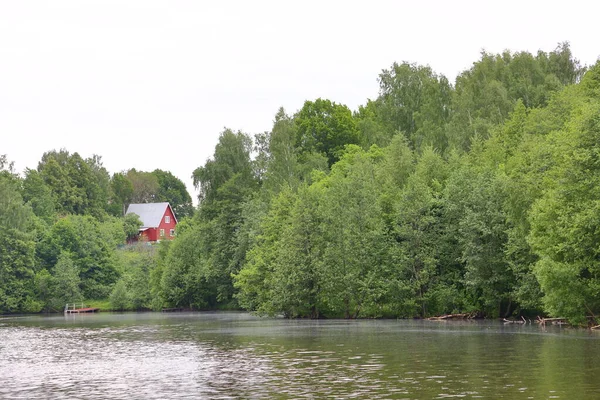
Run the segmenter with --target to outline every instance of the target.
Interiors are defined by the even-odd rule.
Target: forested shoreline
[[[68,301],[109,299],[112,308],[137,310],[176,307],[196,309],[244,309],[263,315],[282,315],[292,318],[411,318],[453,313],[471,313],[486,317],[545,315],[568,318],[573,324],[587,324],[600,310],[600,63],[582,67],[564,42],[552,52],[483,54],[452,82],[429,67],[403,62],[381,71],[379,96],[354,110],[326,99],[309,100],[293,115],[280,108],[270,131],[253,135],[225,128],[211,158],[193,172],[194,183],[199,190],[199,205],[195,209],[183,183],[167,171],[142,172],[134,169],[110,175],[97,155],[87,160],[65,150],[46,152],[36,169],[19,174],[11,168],[7,154],[0,161],[0,313],[59,311]],[[123,215],[127,203],[169,201],[180,221],[175,239],[154,245],[124,245],[136,232],[140,221]]]

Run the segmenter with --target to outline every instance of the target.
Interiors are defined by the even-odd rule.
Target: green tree
[[[95,219],[89,216],[68,216],[59,220],[48,230],[36,249],[42,267],[48,269],[52,274],[61,254],[68,253],[77,268],[81,281],[81,287],[84,297],[90,299],[105,298],[110,292],[112,286],[117,280],[119,275],[114,257],[117,243],[123,243],[125,239],[121,220],[110,220],[105,223],[100,223]]]
[[[37,169],[41,178],[50,189],[54,200],[54,207],[57,212],[65,214],[92,215],[96,217],[102,217],[105,213],[108,206],[108,194],[109,178],[108,174],[101,164],[100,157],[96,156],[85,161],[78,153],[71,154],[63,149],[59,151],[52,151],[44,153]]]
[[[125,215],[128,206],[132,201],[134,194],[134,188],[132,182],[129,180],[127,175],[123,173],[114,173],[111,179],[111,202],[114,208],[113,215],[121,216]]]
[[[258,309],[270,314],[281,313],[290,318],[303,317],[319,318],[323,311],[319,300],[320,288],[317,273],[318,263],[322,255],[322,248],[319,242],[320,234],[320,226],[318,212],[318,195],[305,186],[300,186],[298,196],[293,208],[290,212],[289,224],[280,225],[282,229],[277,233],[281,236],[281,240],[277,242],[275,248],[273,271],[267,275],[267,291],[266,304],[261,304]],[[286,218],[284,214],[278,217]]]
[[[33,214],[30,207],[24,204],[19,191],[19,181],[10,168],[6,170],[0,170],[0,313],[15,312],[37,312],[42,306],[35,302],[34,283],[34,266],[35,242],[31,230],[31,221]],[[0,159],[0,167],[4,167],[6,159]]]
[[[354,115],[359,133],[361,146],[365,149],[367,149],[374,144],[383,147],[387,146],[392,138],[397,132],[391,128],[387,127],[381,115],[380,103],[376,101],[368,100],[364,106],[359,106],[358,111],[354,113]]]
[[[329,167],[338,160],[344,147],[348,144],[359,144],[359,132],[352,114],[347,106],[318,98],[314,101],[306,101],[303,106],[294,117],[296,128],[296,141],[295,146],[298,150],[300,156],[315,152],[327,156]]]
[[[58,260],[53,270],[54,280],[53,297],[52,302],[54,306],[53,309],[59,309],[68,303],[79,302],[83,300],[83,295],[80,287],[81,281],[79,274],[79,269],[75,264],[71,255],[67,252],[61,252],[58,258]]]
[[[238,234],[244,223],[242,215],[244,203],[258,190],[258,184],[250,156],[252,140],[241,132],[236,133],[226,129],[221,135],[213,157],[206,162],[204,166],[196,169],[193,176],[196,187],[200,189],[200,206],[196,216],[187,229],[180,231],[164,260],[160,288],[163,297],[167,303],[197,307],[214,307],[218,302],[225,304],[233,302],[233,293],[232,274],[240,270],[243,257],[237,257]]]
[[[26,169],[22,192],[23,194],[23,200],[30,205],[35,215],[41,218],[47,223],[51,224],[54,220],[56,216],[55,207],[51,190],[45,183],[37,170]]]
[[[276,193],[287,187],[296,188],[299,184],[299,176],[297,151],[295,147],[296,133],[296,126],[292,118],[288,116],[283,108],[280,108],[276,114],[274,124],[269,136],[269,147],[268,152],[269,156],[267,164],[264,186],[269,190]]]
[[[389,277],[388,243],[378,203],[379,187],[375,179],[375,165],[382,157],[382,153],[375,147],[367,154],[356,146],[349,146],[340,161],[334,165],[330,176],[314,185],[323,186],[319,210],[321,225],[322,260],[316,263],[317,270],[316,274],[320,288],[320,302],[334,315],[341,315],[347,318],[356,318],[363,312],[373,313],[384,294]]]
[[[158,189],[155,200],[159,202],[169,202],[177,218],[181,219],[185,217],[190,217],[193,215],[194,209],[191,198],[186,188],[184,183],[170,172],[157,169],[151,173],[157,178],[158,185]]]
[[[279,300],[272,295],[273,287],[275,283],[274,275],[275,267],[278,257],[278,247],[282,240],[281,234],[290,222],[290,213],[296,199],[290,188],[284,188],[272,200],[270,207],[265,215],[252,225],[256,231],[253,236],[254,241],[248,248],[245,254],[244,266],[234,275],[234,285],[237,290],[236,297],[240,305],[249,310],[256,311],[262,314],[275,314],[281,310],[276,305]]]
[[[467,164],[451,176],[447,188],[447,203],[448,217],[460,247],[461,259],[465,269],[463,279],[469,301],[475,309],[493,316],[506,316],[512,311],[510,294],[514,284],[514,276],[509,266],[505,253],[508,238],[506,233],[509,228],[503,206],[506,197],[505,188],[493,171],[486,170],[480,171]]]
[[[143,224],[138,215],[134,213],[130,213],[123,218],[123,228],[126,238],[128,241],[136,237],[139,233],[140,228]]]
[[[180,233],[177,238],[170,246],[164,262],[160,284],[160,292],[166,304],[175,307],[186,307],[198,309],[213,308],[217,303],[217,278],[222,275],[221,271],[216,271],[210,263],[210,254],[206,251],[207,241],[203,239],[204,233],[199,225],[195,225]]]
[[[460,74],[456,79],[455,90],[452,105],[453,113],[447,129],[449,141],[452,147],[465,150],[470,148],[472,138],[477,137],[487,139],[490,135],[492,129],[505,121],[519,99],[528,108],[534,108],[546,105],[552,96],[566,85],[577,83],[584,70],[576,59],[572,57],[568,43],[561,43],[553,52],[547,53],[540,51],[535,57],[526,51],[513,53],[506,51],[501,54],[490,54],[483,51],[480,59],[469,69]]]
[[[443,197],[445,184],[449,174],[449,166],[433,148],[425,148],[419,158],[414,171],[407,179],[406,185],[402,187],[395,205],[394,224],[392,232],[395,244],[394,251],[396,262],[396,273],[392,280],[399,289],[390,299],[403,316],[417,316],[425,317],[432,314],[436,315],[460,309],[463,305],[461,301],[462,294],[458,292],[456,270],[452,263],[448,263],[444,256],[450,246],[447,242],[444,216],[446,204]]]
[[[148,172],[138,171],[134,168],[127,171],[126,176],[127,180],[131,183],[132,191],[130,199],[131,203],[151,203],[156,201],[160,188],[157,176]],[[128,192],[128,187],[126,184],[122,184],[122,190],[121,195],[126,196]]]
[[[109,298],[110,304],[112,309],[122,311],[130,308],[130,302],[129,293],[125,281],[121,279],[114,286]]]
[[[600,102],[595,98],[582,106],[573,116],[569,124],[562,130],[550,135],[557,159],[556,165],[548,174],[547,184],[542,197],[535,202],[530,214],[531,228],[529,240],[539,259],[534,269],[544,294],[543,303],[547,311],[552,315],[566,317],[574,322],[581,323],[585,321],[585,316],[596,313],[600,308],[600,277],[597,259],[600,240],[598,233],[598,173],[599,169],[598,154],[598,142],[600,138]],[[600,69],[597,65],[583,79],[596,77]]]
[[[145,243],[137,243],[136,245],[128,246],[121,249],[117,252],[121,273],[121,281],[123,282],[127,291],[127,307],[135,310],[152,309],[156,301],[157,294],[152,292],[152,277],[156,271],[159,255],[156,246],[149,246]],[[170,241],[163,241],[165,244]]]
[[[383,70],[379,76],[380,92],[377,102],[378,114],[387,131],[393,133],[401,132],[409,139],[412,149],[419,149],[424,145],[428,145],[443,151],[447,148],[447,143],[444,128],[450,117],[452,88],[446,77],[433,72],[429,66],[420,66],[405,62],[401,64],[394,63],[389,70]]]

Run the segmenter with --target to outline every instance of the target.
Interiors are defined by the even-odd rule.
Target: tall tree
[[[186,188],[184,183],[170,172],[157,169],[151,173],[157,178],[158,184],[158,191],[156,197],[156,201],[164,201],[169,202],[175,213],[175,214],[179,219],[192,216],[194,209],[191,197]]]
[[[52,197],[52,189],[46,184],[37,170],[26,169],[22,192],[23,194],[23,200],[30,205],[35,215],[41,218],[48,223],[51,223],[55,217],[55,204]]]
[[[31,229],[33,214],[30,207],[25,205],[19,193],[18,178],[10,171],[13,169],[1,170],[6,164],[0,159],[0,313],[15,312],[37,312],[42,306],[35,301],[34,282],[35,266],[34,262],[35,244]]]
[[[305,101],[303,108],[293,117],[296,125],[296,147],[301,155],[317,152],[326,156],[330,166],[338,160],[344,147],[349,144],[359,144],[359,132],[352,114],[347,106],[319,98],[314,101]]]
[[[169,250],[165,263],[162,280],[162,292],[170,303],[185,302],[193,305],[227,303],[234,301],[233,294],[232,274],[239,272],[241,259],[235,256],[238,242],[237,235],[243,224],[243,205],[259,187],[250,156],[252,141],[245,133],[226,130],[221,135],[212,158],[195,170],[193,176],[196,187],[200,189],[200,207],[189,231],[183,232],[176,241],[182,245],[174,244]],[[183,292],[178,291],[177,268],[194,280],[189,283],[200,290],[203,294],[197,297],[187,290]],[[196,249],[194,258],[184,254],[192,245]]]
[[[125,237],[122,222],[109,220],[102,223],[89,216],[78,216],[72,215],[61,219],[50,228],[37,248],[37,254],[41,262],[41,266],[45,268],[54,276],[54,268],[58,261],[61,254],[67,252],[77,268],[81,281],[81,287],[84,297],[93,299],[105,297],[109,294],[112,286],[117,280],[119,275],[114,257],[117,244],[124,243]]]
[[[159,190],[159,185],[157,176],[148,172],[138,171],[134,168],[127,171],[126,178],[131,184],[133,191],[131,195],[131,203],[149,203],[156,202]]]
[[[600,163],[599,159],[600,123],[600,96],[589,98],[573,115],[569,124],[563,129],[549,135],[557,162],[547,175],[543,196],[536,201],[530,213],[531,229],[529,240],[539,259],[534,269],[544,295],[543,302],[546,309],[551,315],[566,317],[575,322],[585,322],[585,315],[593,315],[600,310],[600,266],[598,262],[600,243],[600,227],[598,199]],[[600,81],[600,64],[596,64],[583,79],[588,88]]]
[[[108,203],[108,193],[109,179],[108,174],[101,164],[98,156],[85,160],[77,153],[70,154],[67,150],[45,152],[37,168],[42,179],[52,192],[52,196],[54,200],[54,207],[59,213],[66,214],[91,215],[102,217],[105,213]]]
[[[519,99],[528,108],[546,106],[552,95],[567,85],[577,83],[584,70],[578,61],[572,57],[568,43],[562,43],[553,52],[547,53],[540,51],[536,57],[527,52],[519,52],[513,53],[506,51],[501,54],[490,54],[483,51],[480,59],[469,69],[460,74],[456,79],[452,118],[447,130],[449,142],[453,147],[465,150],[470,148],[472,137],[489,138],[492,128],[504,122]]]
[[[274,192],[278,192],[286,187],[296,187],[299,183],[299,176],[297,154],[295,147],[296,129],[293,119],[286,114],[284,109],[280,108],[276,114],[274,123],[269,138],[269,147],[268,151],[270,156],[267,163],[266,178],[264,184],[268,189]]]
[[[116,173],[112,175],[111,184],[111,202],[115,209],[112,214],[121,215],[125,215],[127,207],[132,201],[134,193],[134,186],[125,173]]]
[[[250,155],[252,148],[252,141],[249,136],[241,132],[235,133],[227,128],[219,137],[219,141],[215,148],[213,158],[207,161],[204,166],[197,168],[193,173],[193,179],[195,187],[199,190],[199,198],[200,202],[217,200],[219,195],[219,189],[228,181],[236,175],[240,175],[245,179],[252,179],[252,164],[250,160]]]
[[[434,73],[429,66],[421,66],[404,62],[400,64],[394,63],[389,70],[383,70],[379,76],[380,92],[377,102],[377,106],[379,117],[388,131],[394,134],[401,131],[408,139],[413,149],[420,149],[422,145],[430,145],[441,151],[445,150],[447,146],[444,130],[445,125],[450,118],[452,87],[445,76]]]
[[[382,159],[382,154],[376,147],[367,153],[355,146],[349,146],[340,161],[334,165],[330,176],[312,186],[323,186],[321,200],[319,206],[319,215],[322,221],[321,225],[322,261],[315,263],[320,290],[319,297],[321,301],[333,315],[339,315],[348,318],[356,318],[367,310],[367,315],[377,309],[376,305],[383,297],[388,286],[390,268],[389,247],[378,202],[380,188],[375,179],[375,164]]]

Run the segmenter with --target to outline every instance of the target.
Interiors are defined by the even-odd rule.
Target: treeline
[[[586,70],[572,55],[568,44],[561,44],[553,52],[485,54],[451,83],[428,67],[408,63],[394,64],[379,75],[380,95],[353,112],[345,106],[323,99],[308,101],[293,116],[280,109],[271,130],[254,136],[225,129],[211,159],[193,172],[194,183],[200,192],[198,209],[178,225],[176,240],[159,245],[120,251],[121,265],[114,273],[101,268],[110,278],[103,291],[91,292],[83,281],[91,276],[74,256],[63,261],[59,254],[53,267],[40,265],[43,234],[33,238],[33,256],[12,267],[33,261],[35,275],[71,269],[83,280],[72,285],[94,296],[106,295],[111,288],[113,303],[129,308],[155,307],[242,308],[262,314],[296,317],[419,317],[458,312],[473,312],[490,317],[543,313],[581,323],[600,310],[598,254],[600,250],[599,176],[600,168],[600,63]],[[111,201],[102,204],[109,215],[124,204],[113,187]],[[41,218],[27,195],[21,195],[23,209]]]
[[[600,242],[596,190],[599,107],[600,73],[598,65],[585,72],[564,43],[553,52],[485,54],[452,83],[429,68],[408,63],[396,64],[380,73],[380,95],[355,111],[325,99],[309,100],[294,116],[278,111],[271,131],[251,137],[241,132],[223,131],[212,158],[194,172],[195,183],[200,190],[200,208],[158,262],[161,278],[158,294],[168,305],[201,308],[223,305],[238,306],[263,314],[282,314],[289,317],[418,317],[457,312],[476,312],[489,317],[542,313],[566,317],[577,323],[600,310],[596,259]]]
[[[62,310],[67,302],[108,298],[115,289],[115,284],[124,279],[136,282],[149,280],[147,272],[156,258],[152,249],[146,249],[142,246],[121,250],[127,239],[136,235],[141,224],[136,215],[123,216],[127,205],[134,202],[169,201],[182,217],[193,214],[192,202],[183,182],[167,171],[140,172],[134,169],[110,176],[97,155],[85,160],[77,153],[62,150],[45,152],[36,169],[27,169],[22,177],[14,171],[6,156],[0,156],[0,313],[55,311]],[[148,300],[148,284],[140,283],[134,298]],[[135,306],[149,307],[138,300]]]

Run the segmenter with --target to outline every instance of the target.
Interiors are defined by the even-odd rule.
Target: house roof
[[[160,203],[152,203],[134,204],[130,204],[126,212],[126,214],[134,213],[138,215],[143,224],[140,229],[143,230],[150,228],[155,228],[159,226],[160,222],[166,211],[167,207],[171,208],[171,212],[175,215],[173,211],[168,202],[164,202]],[[175,217],[175,223],[177,220]]]

